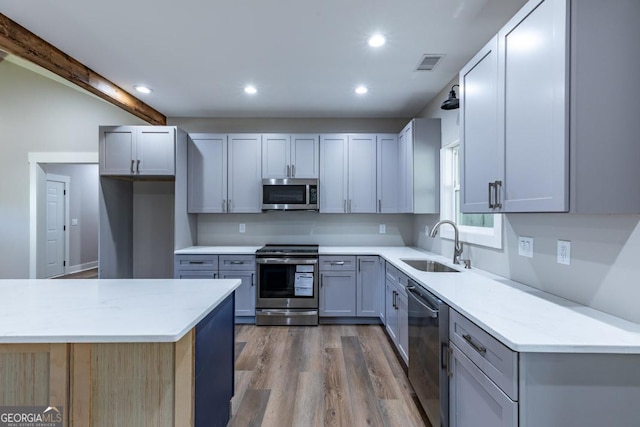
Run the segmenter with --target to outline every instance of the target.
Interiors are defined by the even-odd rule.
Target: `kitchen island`
[[[233,323],[234,291],[240,284],[240,280],[131,280],[0,280],[0,406],[62,406],[65,426],[102,426],[125,425],[150,426],[200,426],[225,425],[229,417],[229,401],[233,393],[233,367],[234,337]]]

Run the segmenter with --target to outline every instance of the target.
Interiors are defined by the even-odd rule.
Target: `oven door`
[[[299,259],[298,258],[256,258],[258,271],[256,308],[261,309],[278,308],[283,309],[306,308],[318,309],[318,259],[308,258]]]

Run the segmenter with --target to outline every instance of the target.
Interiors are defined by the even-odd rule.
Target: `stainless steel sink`
[[[410,266],[418,270],[428,272],[459,272],[459,271],[446,265],[440,263],[435,261],[427,260],[419,260],[405,259],[401,259],[401,261]]]

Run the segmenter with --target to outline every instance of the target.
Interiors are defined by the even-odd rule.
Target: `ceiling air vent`
[[[425,54],[421,59],[415,71],[432,71],[444,56],[444,55],[429,54]]]

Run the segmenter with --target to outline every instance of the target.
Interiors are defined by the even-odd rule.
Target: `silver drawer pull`
[[[200,265],[206,263],[203,261],[189,261],[188,263],[192,265]]]
[[[344,265],[344,261],[333,261],[329,264],[334,265]]]
[[[483,355],[486,354],[486,348],[483,346],[477,344],[473,341],[471,336],[468,334],[462,334],[463,338],[479,353]]]
[[[235,265],[240,265],[244,264],[244,261],[239,261],[235,260],[237,261],[229,261],[230,264]]]

